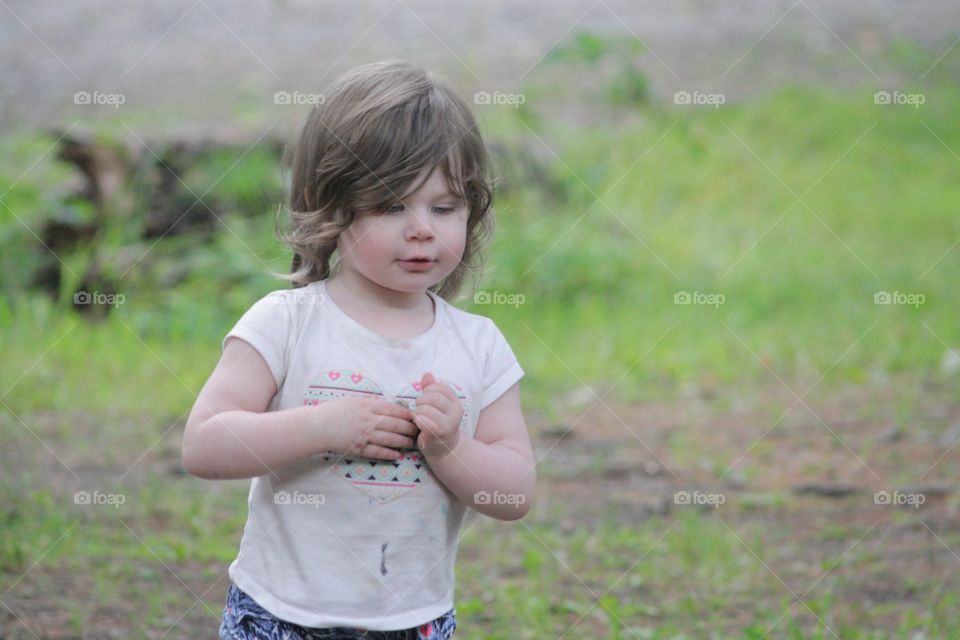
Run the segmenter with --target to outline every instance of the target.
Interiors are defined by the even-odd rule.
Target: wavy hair
[[[340,263],[331,264],[340,233],[349,227],[359,209],[385,209],[423,184],[433,168],[440,167],[450,190],[468,206],[467,237],[461,262],[446,278],[429,288],[448,301],[457,297],[468,275],[477,285],[484,262],[481,252],[496,223],[492,209],[494,190],[487,150],[471,109],[441,78],[404,60],[387,60],[358,66],[336,79],[332,93],[311,110],[292,144],[285,145],[282,166],[292,170],[286,230],[281,226],[281,206],[277,213],[277,236],[294,250],[290,274],[274,274],[298,287],[333,276]],[[413,184],[421,174],[424,180]]]

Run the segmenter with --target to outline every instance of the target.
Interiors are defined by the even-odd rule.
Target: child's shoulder
[[[455,307],[451,304],[444,303],[449,319],[453,320],[448,324],[454,329],[451,333],[456,334],[454,339],[459,341],[482,362],[485,380],[491,385],[498,376],[507,375],[503,372],[512,371],[522,373],[510,343],[492,318]]]
[[[245,314],[249,318],[261,318],[265,321],[283,318],[291,320],[302,315],[305,308],[312,305],[322,304],[322,298],[315,286],[315,282],[302,287],[276,289],[263,294],[252,302]]]
[[[282,304],[292,306],[316,304],[323,301],[323,297],[319,289],[319,282],[312,282],[308,284],[297,288],[281,288],[270,291],[262,295],[254,304]]]
[[[497,334],[499,330],[495,322],[490,318],[482,314],[470,312],[460,308],[445,300],[438,297],[445,309],[447,315],[453,323],[463,331],[486,337],[492,337]]]

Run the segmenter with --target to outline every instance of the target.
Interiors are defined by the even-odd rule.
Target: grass
[[[551,170],[566,189],[558,200],[534,183],[522,183],[501,194],[498,226],[482,290],[524,296],[519,304],[460,304],[497,320],[526,369],[529,401],[548,410],[558,389],[616,384],[612,395],[628,401],[659,395],[678,384],[709,385],[770,377],[771,373],[796,379],[861,382],[871,377],[912,370],[936,371],[948,347],[960,338],[953,317],[953,287],[960,268],[949,252],[960,227],[951,205],[960,195],[951,148],[960,148],[960,128],[949,114],[958,92],[948,88],[929,91],[925,109],[880,108],[867,93],[842,95],[793,88],[747,104],[692,111],[650,110],[643,121],[627,130],[598,127],[585,132],[557,127],[536,131],[514,121],[501,129],[524,136],[552,160]],[[137,254],[157,258],[158,268],[134,268],[119,284],[127,300],[104,326],[81,325],[68,344],[58,344],[45,358],[52,371],[75,370],[88,356],[125,372],[139,369],[169,378],[161,359],[194,390],[217,358],[218,340],[257,296],[283,285],[263,273],[288,267],[288,254],[274,241],[270,214],[249,219],[231,215],[207,247],[184,246],[183,240],[135,247]],[[33,360],[38,347],[67,332],[77,319],[70,310],[18,292],[3,299],[2,327],[18,335],[0,378],[8,387]],[[61,176],[62,168],[42,162],[36,172],[15,185],[3,210],[6,247],[22,246],[31,237],[10,210],[35,227],[52,206],[30,180]],[[263,175],[264,159],[253,156],[218,185],[215,194],[232,203],[257,201],[252,183],[275,189],[275,175]],[[42,144],[10,143],[4,179],[36,155]],[[920,293],[926,300],[919,306],[873,304],[877,291]],[[173,288],[156,287],[159,274],[186,261],[186,278]],[[675,294],[723,295],[719,304],[674,304]],[[188,177],[195,192],[217,171],[200,167]],[[52,408],[88,400],[91,390],[77,389]],[[184,405],[175,385],[160,383],[171,404]],[[77,281],[66,276],[62,298],[71,296]],[[11,406],[31,405],[30,397],[18,396]],[[210,165],[222,169],[226,160],[217,156]],[[79,275],[88,256],[71,267]],[[189,355],[189,365],[180,367],[181,353]]]
[[[713,409],[778,377],[801,391],[816,383],[828,388],[909,377],[890,404],[863,402],[864,421],[887,420],[933,432],[939,421],[920,414],[929,386],[955,386],[955,373],[941,366],[946,351],[959,343],[955,290],[960,264],[950,251],[960,232],[960,184],[955,179],[960,128],[954,116],[960,94],[949,85],[926,88],[927,104],[920,110],[874,106],[869,92],[787,89],[744,104],[693,111],[647,106],[625,125],[580,129],[509,109],[486,113],[485,127],[546,159],[547,182],[516,175],[498,201],[498,231],[482,290],[524,296],[522,304],[462,304],[497,321],[525,369],[525,406],[549,423],[565,416],[565,394],[584,385],[610,392],[607,402],[681,400],[691,390],[718,393]],[[273,239],[273,217],[229,215],[208,243],[198,246],[183,238],[133,247],[148,259],[118,283],[126,301],[100,322],[78,315],[67,304],[93,255],[92,248],[64,258],[64,281],[59,301],[16,288],[45,256],[30,243],[48,215],[88,218],[90,211],[57,190],[69,173],[45,152],[53,140],[30,134],[6,138],[0,154],[0,266],[5,272],[0,308],[4,365],[0,370],[0,431],[10,454],[0,473],[0,593],[39,561],[29,580],[53,586],[45,567],[57,567],[85,581],[65,614],[75,634],[94,625],[94,602],[122,603],[114,613],[136,637],[157,637],[195,602],[185,585],[200,594],[219,577],[235,554],[244,519],[245,482],[205,484],[164,471],[157,462],[177,463],[169,446],[219,355],[219,340],[254,299],[283,286],[264,273],[289,266],[289,256]],[[561,514],[544,511],[513,526],[482,520],[464,537],[458,569],[458,606],[464,638],[558,637],[579,620],[567,638],[813,638],[887,639],[922,632],[940,638],[959,625],[956,590],[903,579],[915,596],[860,608],[857,577],[883,567],[884,549],[871,533],[862,543],[875,555],[842,555],[866,528],[832,511],[818,530],[802,535],[795,499],[775,491],[715,511],[688,510],[632,524],[613,517],[584,522],[567,535],[555,526]],[[257,189],[277,187],[265,157],[253,154],[210,194],[237,209],[262,206]],[[47,486],[44,470],[66,477],[56,457],[79,469],[134,469],[127,478],[83,482],[83,489],[122,493],[128,500],[118,509],[77,506],[73,479]],[[730,463],[691,433],[677,430],[666,442],[674,463],[720,477]],[[188,177],[199,195],[231,162],[218,155]],[[878,290],[924,294],[920,307],[873,304]],[[98,240],[97,250],[109,256],[131,241],[128,230],[116,228]],[[678,292],[723,294],[722,305],[675,304]],[[751,455],[772,464],[782,452],[769,440],[758,444]],[[897,527],[917,526],[922,513],[896,512]],[[199,604],[187,619],[198,626],[215,624]],[[758,403],[767,425],[784,409]],[[802,600],[795,597],[764,565],[774,566]],[[763,481],[757,467],[744,467],[746,480]],[[203,599],[215,614],[224,605],[210,594]],[[868,442],[860,454],[884,453]],[[810,594],[804,590],[830,568]]]
[[[571,207],[541,216],[546,207],[517,203],[510,212],[528,209],[545,220],[500,243],[499,279],[509,291],[527,292],[530,310],[502,310],[503,321],[523,320],[523,342],[529,333],[539,357],[530,362],[537,372],[553,363],[554,375],[613,380],[653,345],[623,386],[640,386],[659,377],[704,382],[704,371],[727,381],[757,374],[767,376],[757,357],[777,372],[815,378],[857,343],[830,374],[831,379],[862,380],[874,372],[936,367],[946,348],[958,340],[950,319],[952,263],[936,259],[947,251],[960,230],[949,203],[957,196],[946,182],[956,162],[913,113],[879,113],[867,99],[787,92],[763,102],[686,117],[656,116],[637,131],[599,133],[581,141],[557,142],[570,190]],[[927,300],[919,309],[873,305],[874,291],[922,292]],[[719,293],[726,299],[720,307],[672,304],[676,291]],[[929,112],[921,117],[949,146],[958,147],[957,129]],[[632,155],[637,157],[654,143],[658,145],[618,182]],[[789,207],[812,184],[808,206]],[[608,207],[592,205],[594,196],[605,190]],[[570,229],[545,255],[539,251]],[[603,331],[568,331],[573,327],[602,327]],[[943,97],[941,104],[955,103],[957,96]],[[557,346],[548,355],[542,343]],[[676,330],[656,342],[676,322]],[[909,165],[924,173],[913,177]]]
[[[936,636],[959,623],[955,593],[947,590],[927,611],[915,605],[936,589],[931,577],[921,582],[903,582],[912,596],[864,608],[847,601],[856,574],[864,585],[884,575],[881,563],[871,570],[870,554],[847,552],[859,537],[882,557],[884,540],[858,526],[845,533],[831,529],[831,548],[793,544],[789,528],[773,528],[728,504],[717,511],[684,510],[673,516],[648,520],[640,526],[625,526],[605,517],[562,534],[547,513],[538,522],[507,525],[482,519],[466,529],[461,542],[457,606],[463,638],[498,638],[583,637],[593,629],[607,638],[793,638],[834,637],[862,639],[904,637],[900,634],[926,628]],[[115,513],[103,507],[64,506],[64,497],[46,489],[20,500],[20,518],[6,514],[6,539],[20,539],[29,562],[45,553],[43,565],[69,568],[75,576],[89,576],[89,589],[75,595],[72,607],[76,628],[86,628],[92,620],[92,603],[143,602],[146,609],[130,608],[121,623],[139,631],[131,637],[155,637],[167,629],[199,596],[220,581],[235,550],[223,542],[236,537],[243,524],[234,506],[244,493],[243,483],[231,483],[228,491],[198,494],[191,479],[171,481],[152,478]],[[194,628],[212,625],[223,603],[208,595],[188,619]],[[6,576],[27,570],[23,560],[4,565]],[[517,636],[510,630],[523,621]]]

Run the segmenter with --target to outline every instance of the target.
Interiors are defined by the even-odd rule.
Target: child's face
[[[449,192],[442,170],[437,167],[418,190],[408,195],[385,211],[358,211],[353,222],[337,239],[342,268],[352,270],[381,286],[398,291],[415,292],[423,291],[445,278],[459,265],[465,248],[468,207]],[[428,262],[414,263],[406,261],[416,257],[426,257]]]

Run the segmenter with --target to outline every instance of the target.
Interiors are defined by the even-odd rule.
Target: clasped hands
[[[444,383],[437,382],[432,374],[427,371],[420,381],[421,395],[416,399],[413,422],[419,428],[416,444],[421,453],[429,459],[438,460],[446,455],[456,447],[460,437],[460,425],[463,415],[463,408],[453,389]]]

